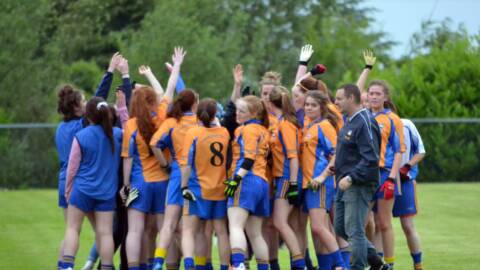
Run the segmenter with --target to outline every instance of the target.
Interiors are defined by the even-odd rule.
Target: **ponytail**
[[[260,115],[259,119],[262,121],[262,125],[268,129],[270,124],[269,120],[269,116],[267,108],[267,106],[263,100],[261,100],[261,105],[262,107],[259,113]]]
[[[198,98],[198,94],[193,90],[189,89],[186,89],[179,93],[172,106],[172,107],[168,113],[167,112],[167,117],[174,118],[178,121],[179,121],[182,116],[183,116],[185,112],[193,110],[192,109],[193,105],[197,102]]]
[[[274,106],[277,108],[282,110],[282,114],[285,119],[295,125],[297,128],[300,127],[298,121],[296,117],[295,108],[294,108],[291,100],[288,94],[288,90],[284,87],[282,86],[277,86],[272,89],[272,90],[269,95],[269,100],[272,104]]]
[[[217,112],[217,108],[216,101],[210,98],[204,98],[199,102],[197,112],[197,117],[204,127],[210,127],[211,122],[214,120]]]
[[[115,153],[115,149],[113,136],[113,132],[111,110],[108,105],[103,98],[99,97],[94,97],[86,104],[86,116],[88,120],[94,124],[98,124],[101,125],[104,132],[108,138],[112,149],[112,153]]]
[[[148,145],[156,129],[153,121],[151,113],[150,108],[156,107],[157,101],[157,96],[155,92],[152,88],[148,86],[144,86],[134,91],[130,107],[130,117],[135,118],[138,129],[145,143]]]

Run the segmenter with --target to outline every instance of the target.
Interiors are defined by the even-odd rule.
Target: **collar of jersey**
[[[372,115],[375,117],[380,114],[387,114],[391,112],[391,110],[387,108],[384,108],[382,111],[375,113],[372,112]]]
[[[325,119],[323,117],[319,117],[310,122],[307,128],[308,129],[312,127],[314,125],[318,123],[319,123]]]
[[[261,120],[255,119],[251,119],[247,121],[243,124],[245,125],[252,124],[260,124],[262,123]]]
[[[193,116],[194,114],[194,113],[190,111],[187,111],[183,113],[183,116]]]

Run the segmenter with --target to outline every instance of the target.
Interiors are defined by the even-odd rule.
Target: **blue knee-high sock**
[[[154,264],[154,258],[149,258],[148,261],[148,270],[151,270],[153,268]]]
[[[310,270],[314,269],[314,265],[313,265],[310,255],[308,247],[305,252],[305,260],[307,269]]]
[[[73,270],[74,266],[75,256],[64,255],[62,260],[62,264],[61,267],[65,269],[71,267]]]
[[[413,253],[411,254],[413,261],[414,265],[414,269],[423,269],[422,264],[422,252],[417,252],[419,253]]]
[[[320,270],[331,270],[332,266],[331,254],[317,254],[318,268]]]
[[[220,265],[220,270],[228,270],[229,269],[229,265]]]
[[[344,251],[341,251],[342,258],[344,263],[344,265],[346,269],[350,269],[350,262],[351,252],[349,251],[342,250]]]
[[[269,268],[269,264],[267,263],[258,263],[257,265],[257,269],[260,270],[268,270]]]
[[[61,260],[60,260],[58,261],[57,262],[57,269],[60,270],[63,268],[63,264]]]
[[[280,270],[280,268],[279,264],[278,259],[272,259],[274,260],[270,260],[269,265],[270,263],[270,269],[273,270]]]
[[[139,269],[142,270],[148,270],[148,265],[146,263],[142,263],[139,265]]]
[[[213,270],[213,266],[210,260],[209,262],[207,259],[207,262],[205,266],[206,268],[206,270]]]
[[[245,261],[245,257],[243,253],[232,253],[231,258],[232,263],[233,267],[237,267]]]
[[[330,254],[332,262],[332,266],[337,267],[344,267],[344,264],[340,250],[338,250]]]
[[[293,269],[304,269],[305,267],[305,262],[304,258],[300,258],[292,261],[292,265]]]
[[[191,257],[185,257],[184,260],[184,268],[185,270],[194,269],[195,267],[194,263],[194,259]]]

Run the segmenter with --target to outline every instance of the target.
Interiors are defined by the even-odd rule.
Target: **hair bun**
[[[273,71],[269,71],[265,73],[262,78],[260,84],[264,85],[265,84],[280,85],[282,77],[280,73]]]

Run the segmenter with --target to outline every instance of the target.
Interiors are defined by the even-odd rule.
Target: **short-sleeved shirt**
[[[425,154],[426,152],[421,136],[414,124],[411,120],[407,119],[401,119],[403,124],[406,149],[402,156],[402,166],[408,162],[416,154]],[[418,172],[418,165],[414,165],[409,172],[410,179],[416,179]]]
[[[59,182],[66,182],[66,174],[69,157],[70,152],[72,145],[73,139],[76,133],[82,129],[83,129],[84,118],[79,117],[68,121],[64,121],[59,124],[56,131],[55,138],[55,142],[59,159],[60,161]]]
[[[337,132],[331,123],[328,120],[324,119],[317,122],[312,122],[307,127],[303,137],[302,152],[302,167],[303,179],[302,183],[304,189],[313,179],[321,175],[327,166],[331,158],[335,153],[337,138]]]
[[[225,200],[224,189],[225,187],[224,182],[226,179],[226,162],[228,145],[230,138],[229,134],[226,128],[222,127],[214,127],[208,128],[201,126],[190,128],[186,136],[183,145],[183,149],[182,156],[179,160],[180,166],[191,165],[191,173],[188,186],[196,191],[199,189],[203,199],[210,200]]]
[[[392,168],[395,154],[401,152],[399,137],[396,130],[393,120],[389,116],[386,110],[373,114],[380,128],[381,136],[381,145],[380,152],[379,167],[388,169]],[[402,127],[403,130],[403,124]]]
[[[267,178],[266,170],[267,164],[267,157],[269,149],[270,134],[268,130],[263,126],[259,120],[249,120],[243,125],[237,128],[235,132],[235,138],[232,145],[233,160],[232,165],[233,172],[237,173],[240,167],[246,158],[254,160],[254,164],[251,170],[247,174],[252,174],[260,177],[267,182],[271,179]]]

